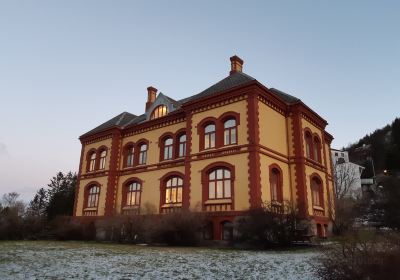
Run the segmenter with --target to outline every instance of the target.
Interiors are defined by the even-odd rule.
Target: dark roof
[[[276,89],[274,88],[270,88],[269,90],[276,95],[282,99],[287,103],[291,104],[300,101],[300,99],[284,92]]]
[[[137,116],[128,112],[124,112],[114,117],[108,121],[100,125],[86,133],[81,136],[84,136],[98,132],[102,131],[109,128],[116,127],[122,127],[124,126],[133,120],[137,118]]]
[[[232,88],[255,80],[254,78],[248,75],[241,72],[237,72],[233,74],[232,74],[203,91],[197,94],[187,98],[180,100],[179,102],[183,104],[184,103],[190,102],[204,97],[212,95],[219,92],[227,90]]]
[[[205,90],[197,94],[181,100],[177,101],[165,95],[164,96],[173,104],[175,108],[179,108],[185,103],[191,102],[198,99],[216,94],[217,93],[242,85],[246,84],[253,81],[256,81],[256,79],[244,73],[240,72],[236,72],[223,79]],[[125,127],[129,125],[142,123],[142,122],[146,121],[146,113],[139,116],[126,112],[124,112],[93,129],[86,133],[81,136],[86,136],[94,133],[99,132],[112,127]],[[272,88],[268,90],[280,98],[285,102],[291,104],[300,101],[300,99],[279,90]]]

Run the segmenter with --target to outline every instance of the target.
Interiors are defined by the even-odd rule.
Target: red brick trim
[[[119,159],[121,155],[120,151],[122,143],[121,138],[121,134],[119,130],[114,130],[111,146],[110,162],[109,167],[109,172],[107,186],[106,195],[105,216],[113,216],[115,209],[115,205],[116,191],[118,180],[118,167]]]
[[[302,134],[303,132],[302,128],[301,115],[300,111],[297,106],[294,111],[292,115],[293,125],[292,130],[293,128],[293,140],[295,159],[295,177],[297,205],[299,210],[299,214],[304,218],[308,218],[308,211],[307,190],[306,183],[305,166],[301,159],[304,154],[304,146],[303,148],[304,139]]]
[[[259,129],[259,105],[256,92],[248,95],[247,104],[247,131],[249,147],[248,163],[249,201],[251,208],[259,208],[262,202],[261,179],[261,172],[260,155],[258,147],[260,142]]]
[[[186,120],[186,155],[184,161],[185,168],[184,181],[184,186],[186,186],[187,191],[183,193],[183,203],[182,205],[183,209],[189,209],[190,205],[190,201],[191,185],[192,185],[191,178],[191,160],[190,156],[192,152],[192,136],[194,132],[193,125],[192,113],[189,111],[187,111],[186,114],[187,115]],[[177,133],[178,138],[179,137],[179,133]]]

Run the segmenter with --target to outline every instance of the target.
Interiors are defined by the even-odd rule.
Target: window
[[[182,203],[182,202],[183,180],[181,178],[177,177],[172,177],[166,182],[165,197],[165,202],[166,204],[177,203]]]
[[[182,157],[186,156],[186,134],[184,134],[179,137],[179,148],[178,157]]]
[[[108,151],[104,150],[100,153],[100,156],[99,169],[104,169],[105,167],[106,158],[107,152]]]
[[[205,132],[204,137],[204,149],[208,149],[216,147],[215,146],[215,124],[210,124],[206,126],[204,132]]]
[[[170,136],[169,138],[165,139],[163,145],[164,143],[164,153],[163,158],[164,160],[168,160],[173,158],[173,140]]]
[[[227,169],[226,169],[220,168],[222,169],[217,169],[209,173],[209,182],[208,187],[209,189],[208,194],[208,198],[211,199],[218,199],[231,198],[231,172]]]
[[[315,177],[311,179],[311,183],[312,197],[313,205],[316,206],[323,207],[323,199],[322,184],[321,180]]]
[[[91,186],[89,189],[88,197],[87,202],[87,207],[90,208],[98,207],[99,195],[100,191],[100,187],[98,186]]]
[[[140,205],[141,186],[141,184],[137,182],[133,182],[127,186],[128,190],[127,189],[126,200],[126,206],[136,206]]]
[[[271,201],[273,201],[282,202],[283,198],[282,197],[282,188],[281,175],[280,171],[276,168],[272,168],[270,172],[270,179],[271,197]]]
[[[129,167],[133,166],[134,164],[134,153],[135,149],[133,145],[132,146],[128,146],[127,148],[126,155],[126,166]]]
[[[149,119],[154,119],[167,115],[168,111],[167,107],[164,105],[159,105],[161,106],[157,106],[153,111],[151,115],[151,118]]]
[[[306,132],[305,133],[305,140],[306,150],[306,154],[307,158],[312,158],[312,139],[311,135],[308,131]]]
[[[139,164],[141,165],[146,164],[147,158],[147,144],[142,144],[140,145],[139,158]]]
[[[320,148],[321,150],[320,139],[319,141],[318,137],[314,137],[314,146],[313,144],[314,152],[314,160],[319,161],[317,162],[321,162],[321,157]]]
[[[89,170],[89,171],[93,171],[95,170],[96,158],[96,152],[94,152],[90,155]]]
[[[238,143],[237,142],[237,133],[236,120],[234,119],[230,119],[224,122],[224,145],[229,145]]]

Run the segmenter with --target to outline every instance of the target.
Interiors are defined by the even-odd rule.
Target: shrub
[[[400,236],[392,233],[381,233],[374,231],[368,231],[364,230],[350,233],[338,239],[338,243],[328,246],[322,247],[322,257],[316,263],[316,269],[319,276],[323,279],[335,280],[366,279],[372,280],[377,279],[398,279],[400,272]]]
[[[280,205],[273,203],[265,203],[261,208],[248,211],[244,216],[237,221],[236,228],[238,234],[237,241],[249,243],[257,246],[258,247],[266,248],[278,246],[286,246],[290,245],[295,241],[301,239],[308,229],[308,225],[304,225],[303,221],[299,218],[297,209],[289,202],[285,201]]]

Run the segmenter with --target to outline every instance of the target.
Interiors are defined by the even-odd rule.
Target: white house
[[[334,172],[335,182],[335,186],[339,197],[347,196],[351,196],[356,197],[362,195],[361,174],[365,168],[361,166],[354,163],[350,162],[348,152],[334,149],[331,149],[332,160]]]

